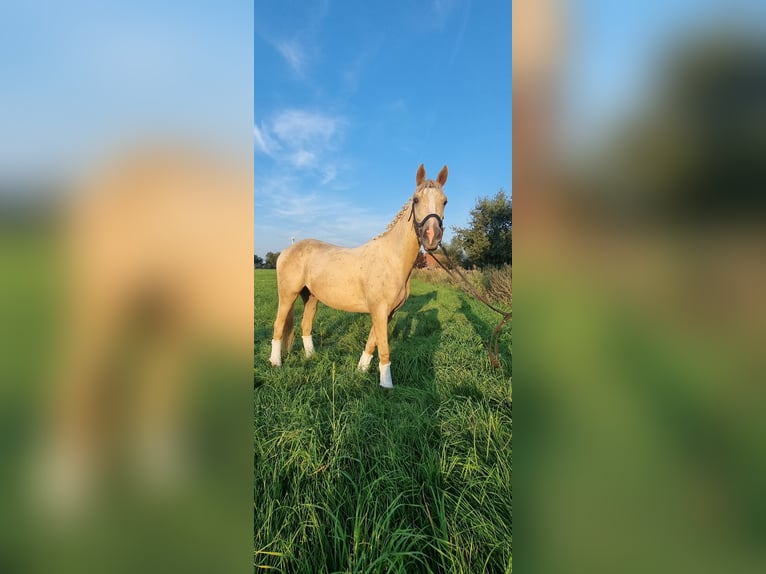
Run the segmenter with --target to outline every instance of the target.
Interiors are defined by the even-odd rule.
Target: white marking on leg
[[[74,445],[63,444],[51,446],[51,450],[40,454],[40,459],[34,461],[33,478],[34,493],[38,499],[34,502],[40,505],[40,509],[50,513],[49,518],[70,520],[84,510],[84,506],[89,502],[95,473],[93,456]]]
[[[272,347],[270,359],[270,363],[274,366],[281,366],[281,340],[272,340]]]
[[[380,374],[380,386],[386,388],[393,388],[393,385],[390,370],[390,363],[385,364],[379,364]]]
[[[309,358],[314,352],[314,347],[313,342],[312,335],[302,336],[304,348],[306,358]]]
[[[358,364],[358,370],[365,372],[369,370],[370,365],[373,355],[369,354],[364,350]]]

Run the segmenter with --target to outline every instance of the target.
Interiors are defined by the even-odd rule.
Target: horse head
[[[443,191],[443,187],[447,180],[448,174],[448,169],[446,165],[440,171],[436,180],[427,180],[424,165],[420,164],[416,177],[416,189],[413,195],[411,216],[418,239],[422,247],[428,251],[434,251],[440,244],[443,234],[443,228],[444,208],[447,203],[447,198]]]

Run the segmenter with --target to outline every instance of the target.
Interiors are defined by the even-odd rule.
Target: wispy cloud
[[[322,178],[319,185],[326,185],[334,181],[337,176],[338,170],[337,166],[333,164],[327,164],[322,170]]]
[[[438,28],[442,28],[452,13],[459,9],[463,3],[463,0],[432,0],[431,9],[434,16],[434,23]]]
[[[326,190],[320,191],[303,177],[282,174],[256,178],[255,246],[257,252],[278,251],[289,245],[291,236],[303,239],[309,236],[345,246],[359,245],[384,230],[390,218]]]
[[[259,127],[256,123],[254,126],[254,140],[256,149],[266,155],[273,157],[273,151],[274,143],[268,135],[263,126]]]
[[[275,43],[276,48],[285,60],[294,73],[301,77],[305,76],[305,71],[307,62],[306,53],[302,44],[297,40],[282,40]]]
[[[312,167],[316,164],[317,159],[315,154],[311,152],[304,149],[301,149],[296,152],[290,156],[290,160],[293,165],[297,167],[305,168]]]
[[[299,238],[314,237],[340,245],[349,246],[360,245],[385,229],[388,219],[347,195],[347,175],[352,170],[342,144],[351,122],[343,116],[320,110],[295,107],[276,110],[269,116],[257,120],[254,131],[256,156],[255,193],[255,252],[278,251],[289,245],[291,236]]]
[[[342,82],[342,89],[345,94],[352,94],[356,92],[364,75],[369,73],[374,70],[373,62],[378,56],[384,44],[384,35],[381,33],[366,39],[349,61],[340,67],[340,75]]]
[[[320,112],[297,109],[288,109],[277,112],[269,121],[254,125],[254,134],[256,150],[278,161],[286,162],[295,168],[308,169],[318,167],[321,161],[330,161],[327,154],[336,147],[348,122],[342,117]],[[322,170],[325,179],[331,175],[327,181],[333,180],[338,168],[332,165],[323,165]]]
[[[272,129],[279,138],[288,145],[297,147],[308,144],[330,142],[344,122],[340,117],[297,109],[287,109],[276,115],[272,123]]]

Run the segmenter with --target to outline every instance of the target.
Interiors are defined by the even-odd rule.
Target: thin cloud
[[[290,156],[290,160],[293,165],[297,167],[302,167],[306,168],[316,166],[316,155],[313,153],[304,149],[301,149]]]
[[[335,178],[337,170],[328,157],[335,148],[347,123],[344,118],[324,113],[299,109],[286,109],[275,114],[268,122],[254,125],[255,148],[260,152],[276,160],[287,163],[296,168],[305,169],[314,169],[321,165],[325,184]]]
[[[305,76],[305,71],[307,62],[304,47],[296,40],[284,40],[276,42],[275,46],[294,73],[301,77]]]
[[[289,245],[291,236],[295,235],[299,238],[312,237],[349,247],[360,245],[383,231],[394,214],[381,214],[342,196],[326,191],[319,193],[312,176],[273,175],[255,179],[255,243],[257,250],[276,252]]]
[[[337,167],[333,164],[325,165],[322,171],[322,178],[319,185],[326,185],[332,182],[336,179],[338,171]]]
[[[255,245],[257,251],[278,251],[290,244],[290,238],[294,235],[300,238],[313,237],[348,247],[363,243],[385,229],[388,218],[346,197],[343,191],[346,187],[344,176],[349,170],[348,161],[344,158],[341,144],[350,123],[345,117],[327,112],[296,107],[278,110],[255,125],[255,146],[258,153],[255,183]]]
[[[254,127],[254,140],[256,149],[268,156],[273,157],[273,148],[275,144],[266,131],[261,125],[260,129],[257,123]]]
[[[342,86],[343,91],[347,94],[352,94],[357,92],[362,76],[370,71],[372,62],[378,55],[383,45],[383,34],[368,39],[364,45],[354,56],[341,72]]]
[[[286,144],[296,147],[306,144],[328,142],[337,134],[342,121],[339,117],[297,109],[289,109],[279,113],[275,118],[272,124],[273,132]]]
[[[433,0],[431,4],[432,13],[434,14],[434,23],[438,28],[442,28],[453,12],[460,8],[463,3],[462,0]]]

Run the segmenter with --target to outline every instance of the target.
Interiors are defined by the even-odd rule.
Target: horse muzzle
[[[442,239],[443,234],[442,221],[440,217],[436,214],[431,214],[422,221],[419,226],[419,241],[423,248],[428,251],[434,251],[439,245]]]

